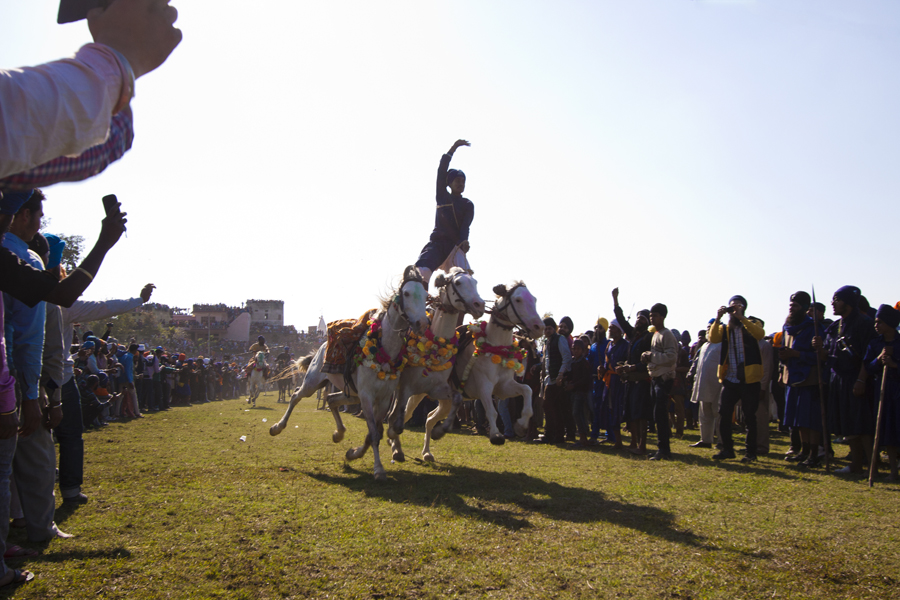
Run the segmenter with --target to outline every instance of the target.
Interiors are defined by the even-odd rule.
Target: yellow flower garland
[[[449,340],[441,337],[435,337],[430,329],[422,337],[410,332],[407,347],[408,367],[423,367],[422,376],[427,376],[429,371],[440,372],[452,368],[455,356],[458,352],[457,343],[459,339],[455,336]]]

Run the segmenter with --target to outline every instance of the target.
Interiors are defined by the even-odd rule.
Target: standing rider
[[[436,201],[437,205],[434,229],[427,244],[423,248],[415,265],[423,277],[427,290],[431,275],[437,268],[447,271],[455,265],[470,270],[466,255],[469,249],[469,230],[474,214],[474,206],[472,202],[461,195],[465,189],[466,177],[462,170],[448,169],[452,157],[456,149],[461,146],[471,146],[468,141],[460,139],[456,141],[448,152],[442,156],[437,175]]]

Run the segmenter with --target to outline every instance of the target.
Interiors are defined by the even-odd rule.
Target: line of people
[[[785,321],[779,330],[767,335],[764,321],[746,314],[748,301],[738,294],[718,309],[692,345],[690,333],[667,329],[668,308],[661,302],[637,313],[632,323],[625,317],[618,301],[618,289],[612,290],[614,320],[599,319],[594,330],[573,338],[573,320],[546,318],[542,350],[523,342],[528,354],[524,382],[532,386],[535,412],[527,439],[553,444],[572,442],[579,448],[605,442],[636,455],[647,455],[647,433],[656,434],[657,449],[650,460],[672,459],[672,427],[680,440],[685,427],[699,426],[700,438],[692,447],[712,449],[714,460],[737,459],[733,431],[745,431],[742,462],[751,463],[770,452],[770,423],[791,436],[791,447],[785,458],[808,468],[817,467],[830,450],[830,438],[850,445],[849,462],[838,473],[862,473],[872,460],[878,410],[883,395],[880,448],[888,454],[891,480],[898,480],[898,448],[900,444],[900,384],[894,350],[900,318],[900,303],[872,308],[857,286],[844,286],[834,293],[831,304],[836,320],[825,318],[826,307],[801,290],[790,296]],[[515,437],[512,427],[522,399],[501,401],[498,412],[508,439]],[[622,434],[623,424],[631,439],[626,447]]]

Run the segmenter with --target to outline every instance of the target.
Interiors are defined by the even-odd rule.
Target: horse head
[[[454,267],[446,274],[438,274],[434,282],[439,291],[441,303],[462,312],[467,313],[478,319],[483,316],[485,305],[477,290],[477,282],[471,274],[459,267]]]
[[[511,289],[502,284],[496,286],[492,289],[498,297],[493,309],[492,314],[513,325],[519,325],[526,330],[532,338],[539,338],[543,331],[543,322],[536,309],[536,299],[529,291],[523,282],[516,282]]]
[[[410,328],[417,334],[423,334],[430,324],[426,310],[426,303],[427,293],[425,287],[425,282],[415,266],[407,266],[400,287],[393,301],[398,307],[402,315],[408,323]]]

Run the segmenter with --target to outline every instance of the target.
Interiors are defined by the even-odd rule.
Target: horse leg
[[[270,435],[275,436],[281,433],[284,429],[295,406],[304,398],[311,396],[314,391],[325,384],[327,381],[322,373],[317,371],[313,372],[311,371],[305,379],[303,383],[292,395],[290,403],[281,419],[270,427]]]
[[[390,440],[396,440],[404,431],[406,408],[408,393],[401,387],[393,396],[393,400],[387,417],[388,427],[387,435]]]
[[[423,393],[410,396],[407,402],[404,417],[404,423],[410,420],[414,412],[423,399],[428,395]]]
[[[368,431],[364,444],[361,446],[348,449],[346,456],[347,460],[355,460],[362,457],[368,449],[372,442],[375,436],[375,428],[376,424],[375,419],[373,403],[370,393],[364,390],[360,390],[359,398],[361,407],[367,423]]]
[[[508,397],[523,396],[523,406],[521,416],[514,424],[514,429],[517,436],[521,437],[525,437],[532,414],[533,416],[532,397],[532,391],[530,387],[511,379],[502,384],[499,389],[500,394],[504,397]]]
[[[494,386],[490,383],[479,387],[477,396],[482,402],[488,422],[490,442],[495,445],[503,445],[505,442],[505,438],[498,429],[497,424],[497,413],[492,393]]]
[[[373,407],[373,411],[375,419],[374,424],[375,426],[372,430],[372,445],[374,464],[374,476],[376,481],[384,481],[387,479],[385,470],[380,457],[380,443],[384,435],[384,421],[390,406],[390,396],[383,399]]]
[[[434,458],[430,450],[430,440],[442,437],[443,433],[436,436],[433,435],[434,427],[444,419],[451,410],[452,402],[445,398],[440,398],[438,407],[429,414],[426,421],[426,428],[425,439],[422,454],[424,460],[430,462],[434,462]],[[440,426],[437,431],[441,431]]]
[[[393,438],[389,438],[389,442],[391,447],[392,453],[392,460],[396,462],[405,462],[405,455],[403,451],[400,436]]]
[[[338,393],[330,394],[326,396],[325,402],[331,411],[336,425],[336,429],[331,436],[334,443],[342,442],[346,429],[341,419],[339,407],[348,403],[341,401],[345,399],[349,400],[349,397],[345,396],[342,391]]]
[[[452,430],[455,418],[460,406],[462,403],[462,395],[459,391],[455,390],[452,393],[452,399],[450,403],[449,411],[443,421],[433,430],[431,435],[433,440],[438,440],[442,438],[444,434]]]

